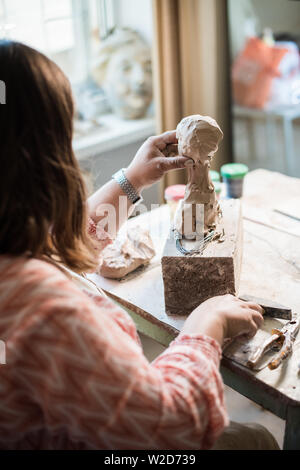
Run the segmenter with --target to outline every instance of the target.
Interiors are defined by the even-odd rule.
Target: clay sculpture
[[[188,181],[184,198],[179,205],[175,215],[174,222],[166,242],[161,260],[166,314],[186,315],[193,311],[200,303],[211,297],[228,293],[233,294],[238,293],[242,256],[242,240],[243,236],[240,200],[236,199],[221,200],[219,205],[209,171],[211,161],[217,150],[219,144],[223,137],[222,131],[215,120],[211,117],[199,115],[193,115],[183,119],[177,126],[178,154],[190,158],[193,163],[188,169]]]
[[[194,165],[188,168],[188,181],[184,198],[181,202],[176,213],[174,225],[179,233],[186,239],[195,239],[199,230],[197,216],[199,219],[201,212],[196,209],[204,206],[204,217],[202,230],[202,234],[205,235],[211,230],[216,228],[217,221],[221,214],[214,187],[209,174],[211,160],[218,149],[218,146],[223,137],[223,133],[216,121],[212,117],[197,115],[193,115],[185,118],[177,125],[178,150],[178,154],[191,158],[194,162]]]

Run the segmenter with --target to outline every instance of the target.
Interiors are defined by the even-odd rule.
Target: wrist
[[[211,337],[214,339],[222,346],[225,338],[226,336],[225,331],[225,327],[224,323],[220,317],[218,316],[213,317],[210,321],[208,320],[206,324],[204,324],[205,333],[206,335]]]
[[[207,314],[198,314],[195,310],[195,313],[193,312],[186,321],[182,330],[181,333],[192,334],[204,334],[214,339],[222,346],[224,339],[226,336],[225,325],[222,319],[219,315],[215,315],[210,312],[206,315]]]
[[[141,180],[136,173],[133,168],[129,166],[125,171],[125,175],[126,177],[137,192],[140,195],[144,187],[141,182]]]

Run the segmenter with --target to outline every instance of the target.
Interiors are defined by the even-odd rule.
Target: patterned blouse
[[[144,356],[134,323],[128,314],[105,296],[77,286],[60,268],[45,261],[20,257],[0,256],[0,339],[6,350],[6,364],[0,365],[0,449],[173,449],[177,450],[210,448],[229,421],[224,404],[223,383],[218,369],[221,351],[216,341],[204,335],[179,335],[152,364]],[[91,222],[90,233],[95,235],[95,227]],[[107,240],[99,243],[99,251],[106,244]]]

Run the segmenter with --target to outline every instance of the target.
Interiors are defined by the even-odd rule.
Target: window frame
[[[97,23],[99,28],[100,40],[105,39],[109,33],[116,25],[116,17],[115,0],[71,0],[72,10],[72,14],[65,16],[61,16],[53,18],[46,18],[45,11],[45,2],[50,0],[39,0],[42,17],[41,18],[41,25],[45,41],[45,47],[43,51],[48,55],[54,54],[57,52],[51,50],[47,42],[46,25],[52,22],[69,19],[72,20],[74,32],[74,36],[77,37],[78,31],[78,18],[82,19],[80,21],[82,29],[84,42],[87,44],[89,39],[90,12],[92,8],[92,2],[94,2],[94,7],[97,13]],[[3,13],[0,17],[0,38],[2,34],[9,30],[12,25],[10,25],[7,11],[6,0],[0,0],[0,6]],[[76,39],[73,46],[76,47]]]

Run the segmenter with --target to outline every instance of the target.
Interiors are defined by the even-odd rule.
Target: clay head
[[[138,33],[129,29],[123,29],[114,31],[107,39],[103,41],[100,51],[99,60],[93,71],[93,75],[97,83],[103,87],[107,95],[114,112],[124,118],[131,119],[136,119],[144,116],[152,100],[152,77],[151,54],[150,49]]]
[[[178,150],[179,154],[193,159],[195,161],[199,161],[203,162],[213,156],[217,152],[219,143],[223,137],[223,133],[215,120],[209,116],[194,115],[184,118],[177,126]]]

